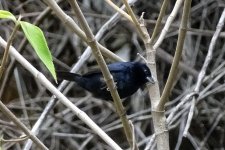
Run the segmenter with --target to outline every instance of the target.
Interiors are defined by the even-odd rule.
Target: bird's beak
[[[154,84],[155,82],[153,78],[151,77],[147,77],[147,79],[150,83]]]

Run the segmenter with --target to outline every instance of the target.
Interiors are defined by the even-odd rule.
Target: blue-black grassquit
[[[109,64],[108,66],[110,73],[111,73],[116,84],[117,89],[120,96],[120,98],[124,98],[130,96],[134,93],[142,86],[146,83],[149,82],[155,82],[152,78],[151,73],[147,65],[139,62],[116,62],[118,63]],[[80,86],[93,94],[93,96],[106,100],[112,100],[111,93],[107,90],[107,86],[100,70],[95,70],[82,75],[77,74],[68,72],[62,72],[58,71],[57,74],[59,78],[71,81],[74,81]]]

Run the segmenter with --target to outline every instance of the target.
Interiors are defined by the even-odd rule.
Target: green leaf
[[[0,10],[0,18],[3,19],[10,19],[14,21],[15,23],[16,21],[16,19],[14,15],[8,11],[2,10]]]
[[[43,62],[50,72],[57,83],[55,68],[53,63],[51,54],[48,47],[46,40],[42,31],[40,28],[34,25],[27,22],[21,21],[20,22],[21,26],[26,37],[34,49],[41,60]]]

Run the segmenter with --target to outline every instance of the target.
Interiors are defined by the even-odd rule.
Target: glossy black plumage
[[[121,98],[124,98],[130,96],[134,93],[143,85],[148,82],[153,82],[153,81],[150,70],[149,69],[145,64],[137,62],[119,62],[117,63],[109,64],[108,66],[109,70],[111,73],[116,84],[118,92]],[[102,74],[99,70],[95,70],[90,72],[83,75],[76,74],[68,72],[62,72],[58,71],[57,74],[59,78],[71,81],[74,81],[80,86],[93,94],[93,96],[106,100],[112,100],[112,98],[109,91],[107,90],[107,86],[105,82]]]

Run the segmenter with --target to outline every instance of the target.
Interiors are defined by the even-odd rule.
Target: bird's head
[[[155,83],[154,78],[153,80],[151,72],[150,70],[146,64],[138,62],[134,62],[134,71],[136,75],[137,79],[141,84],[145,84],[145,83],[149,82],[153,84]]]

